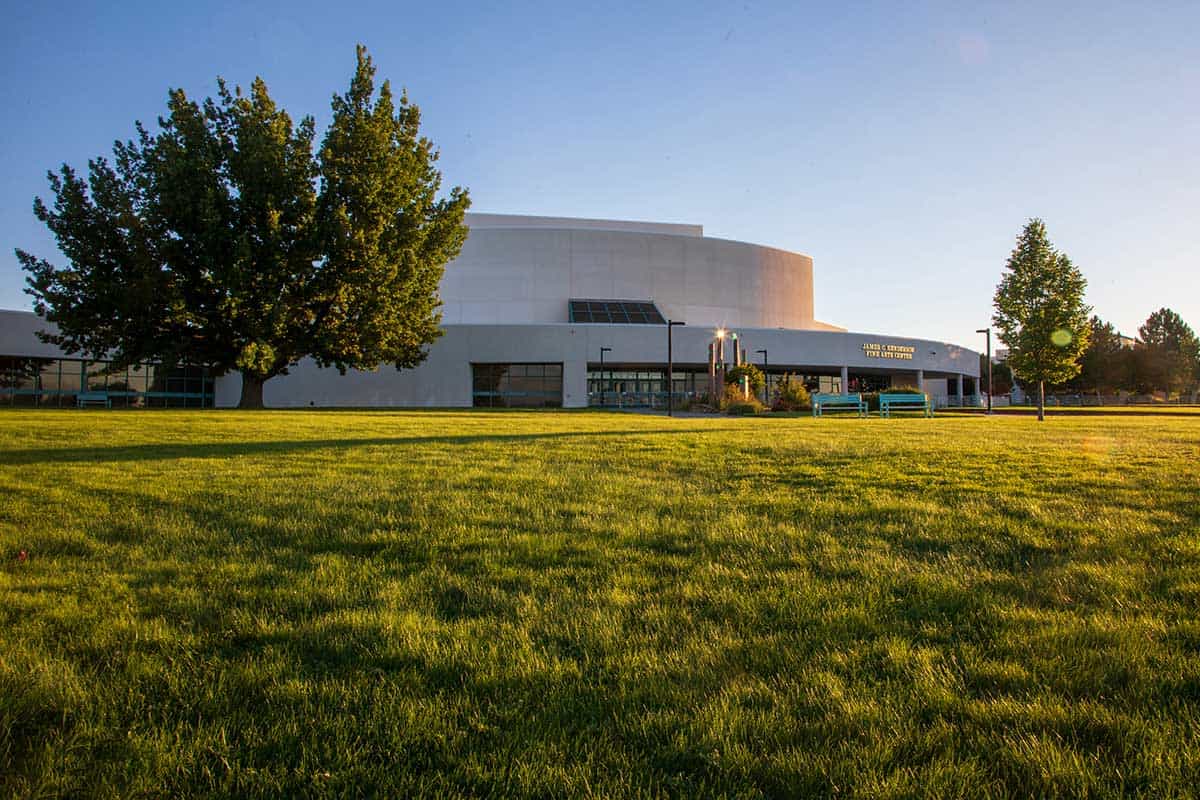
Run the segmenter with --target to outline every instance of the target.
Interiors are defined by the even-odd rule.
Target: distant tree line
[[[1089,345],[1080,358],[1080,373],[1058,388],[1081,393],[1114,394],[1124,391],[1139,394],[1163,393],[1168,397],[1190,395],[1194,398],[1200,386],[1200,340],[1190,326],[1175,312],[1166,307],[1152,313],[1138,331],[1137,341],[1131,342],[1120,335],[1113,325],[1093,315],[1090,322],[1092,332]]]
[[[1036,394],[1039,420],[1043,418],[1045,390],[1103,395],[1127,392],[1138,394],[1163,393],[1168,399],[1189,396],[1194,404],[1200,391],[1200,341],[1191,327],[1174,311],[1164,307],[1152,313],[1138,331],[1138,339],[1122,336],[1113,325],[1094,315],[1084,300],[1087,282],[1079,268],[1050,242],[1044,221],[1033,217],[1025,225],[1008,260],[994,296],[993,322],[1000,340],[1010,349],[1003,363],[992,366],[992,385],[994,394],[1008,393],[1016,382]],[[981,375],[987,371],[986,357],[981,357]]]
[[[1079,371],[1072,379],[1051,386],[1051,391],[1105,395],[1162,393],[1168,397],[1190,397],[1194,402],[1200,390],[1200,338],[1176,312],[1165,308],[1154,312],[1138,330],[1137,338],[1122,336],[1113,325],[1094,315],[1090,319],[1090,340],[1078,360]],[[1013,372],[1007,362],[993,364],[993,384],[996,395],[1009,394],[1014,384]],[[986,373],[985,357],[981,356],[981,375]]]

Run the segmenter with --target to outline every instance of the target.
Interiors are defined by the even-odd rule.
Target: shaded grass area
[[[0,795],[467,796],[1191,796],[1200,772],[1200,420],[1131,418],[1030,420],[1018,418],[852,419],[674,419],[603,413],[137,413],[16,412],[0,414]]]
[[[1125,416],[1182,416],[1200,419],[1200,405],[1170,404],[1138,404],[1118,406],[1047,406],[1045,410],[1046,416],[1106,416],[1110,415]],[[994,408],[992,413],[998,415],[1037,415],[1037,406],[1004,406]],[[939,409],[939,413],[963,413],[982,414],[986,412],[981,408],[951,408]]]

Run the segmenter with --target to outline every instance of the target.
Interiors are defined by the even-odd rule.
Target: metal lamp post
[[[668,416],[673,416],[673,346],[672,333],[673,327],[687,324],[682,321],[667,320],[668,333],[668,340],[667,347],[668,351],[666,380],[667,386],[667,406]]]
[[[600,406],[605,407],[605,391],[606,383],[604,375],[604,358],[606,352],[611,352],[612,348],[610,347],[600,347],[600,381],[601,385],[600,390]]]
[[[983,329],[977,329],[976,333],[981,333],[986,334],[986,355],[987,371],[988,389],[987,414],[992,414],[992,398],[993,390],[992,365],[990,335],[990,327]]]
[[[769,404],[769,391],[768,362],[768,351],[765,349],[760,349],[755,351],[757,353],[761,353],[763,356],[764,393],[764,404]]]

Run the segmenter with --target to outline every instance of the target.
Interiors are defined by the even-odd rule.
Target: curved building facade
[[[615,298],[653,301],[665,316],[707,327],[820,329],[813,316],[813,261],[809,256],[757,245],[703,237],[700,226],[613,222],[491,215],[468,215],[470,234],[459,257],[447,268],[441,287],[444,324],[550,324],[566,322],[567,303],[573,298]]]
[[[468,214],[470,233],[458,258],[447,265],[441,287],[443,335],[429,347],[427,360],[415,369],[337,372],[306,361],[264,385],[264,401],[269,407],[372,406],[663,406],[667,398],[668,320],[686,323],[671,330],[674,393],[680,401],[707,391],[708,352],[717,330],[728,331],[725,363],[735,362],[732,342],[773,381],[788,373],[823,391],[865,391],[910,384],[949,401],[976,394],[979,353],[949,343],[885,334],[855,333],[815,319],[813,258],[766,246],[704,237],[702,226],[506,215]],[[7,312],[0,330],[0,358],[55,357],[31,333],[44,323],[29,313]],[[240,396],[240,376],[233,373],[197,384],[204,405],[235,406]],[[80,386],[88,389],[87,364],[66,371],[81,371]]]
[[[760,366],[765,352],[769,378],[801,374],[813,387],[828,391],[876,389],[890,385],[920,385],[937,398],[975,394],[979,354],[953,344],[889,335],[855,333],[815,319],[813,258],[771,247],[704,237],[702,226],[469,213],[470,233],[459,257],[447,265],[441,287],[444,335],[430,346],[428,360],[413,370],[338,373],[306,363],[264,385],[267,406],[660,406],[666,403],[667,319],[685,322],[672,330],[673,384],[679,400],[707,390],[708,346],[719,328],[735,333],[747,358]],[[235,406],[240,394],[240,377],[231,375],[216,379],[216,405]]]

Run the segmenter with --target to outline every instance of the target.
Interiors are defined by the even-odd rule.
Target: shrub
[[[761,396],[765,385],[765,377],[763,372],[753,364],[747,363],[728,369],[725,374],[725,385],[740,385],[742,377],[747,377],[751,394],[755,396]]]
[[[750,400],[740,401],[726,405],[725,409],[725,413],[732,415],[753,415],[765,412],[766,408],[761,402],[756,399],[752,398]]]
[[[811,407],[811,398],[808,390],[802,382],[789,375],[785,375],[783,381],[778,386],[775,400],[773,404],[773,409],[779,411],[798,411]]]
[[[745,402],[746,399],[739,384],[731,383],[726,383],[723,388],[722,394],[719,403],[722,410],[731,404]]]
[[[729,414],[757,414],[765,411],[765,406],[753,395],[749,398],[744,398],[740,385],[734,384],[726,384],[720,406],[721,410]]]

